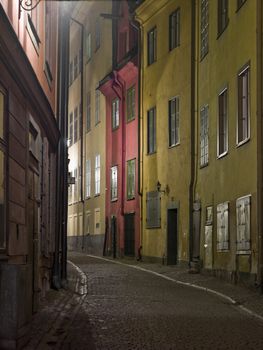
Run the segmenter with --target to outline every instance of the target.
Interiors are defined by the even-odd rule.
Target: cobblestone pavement
[[[30,340],[25,349],[87,349],[118,350],[141,349],[152,350],[173,349],[178,350],[193,349],[263,349],[263,322],[243,311],[239,308],[241,301],[247,308],[250,304],[262,311],[262,297],[255,293],[246,289],[228,284],[210,277],[199,275],[189,275],[186,270],[153,264],[140,263],[130,260],[121,260],[122,264],[75,253],[69,255],[69,290],[57,292],[53,291],[49,293],[49,300],[43,306],[42,311],[37,314],[33,320]],[[211,289],[235,299],[237,303],[232,303],[232,299],[223,298],[208,292],[173,282],[173,280],[180,281]],[[141,268],[149,270],[154,273],[142,271]],[[256,301],[251,301],[253,295]]]

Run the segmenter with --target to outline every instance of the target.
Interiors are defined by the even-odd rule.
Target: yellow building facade
[[[191,147],[191,83],[191,2],[183,0],[170,1],[166,0],[145,0],[136,11],[136,20],[140,23],[141,31],[141,129],[141,195],[142,200],[141,241],[143,257],[171,264],[189,261],[189,198],[191,171],[190,157]]]
[[[69,70],[73,69],[73,80],[69,88],[69,120],[68,125],[70,146],[69,151],[69,169],[71,176],[75,177],[75,185],[71,185],[69,189],[68,228],[68,241],[69,249],[81,249],[91,253],[102,254],[105,234],[105,192],[106,188],[105,181],[105,141],[106,137],[105,122],[106,113],[105,98],[97,89],[99,82],[111,69],[112,56],[111,31],[111,21],[103,19],[99,14],[104,13],[111,13],[112,1],[82,1],[76,6],[73,18],[77,21],[72,21],[70,53],[70,62],[73,62],[73,67]],[[75,58],[81,50],[81,41],[83,44],[82,49],[83,53],[78,61],[83,67],[83,75],[79,74],[74,80],[74,62]],[[78,120],[74,125],[74,117],[75,105],[81,108]],[[76,137],[75,126],[77,125],[78,133]],[[70,116],[73,110],[73,118]],[[73,134],[73,143],[71,140]]]
[[[196,91],[195,95],[196,109],[196,151],[194,192],[196,208],[194,225],[200,228],[200,240],[196,231],[194,235],[196,256],[200,255],[200,261],[205,269],[212,270],[230,280],[236,281],[244,277],[253,281],[261,274],[258,270],[260,265],[261,197],[261,123],[260,118],[261,112],[261,69],[262,61],[260,44],[262,33],[262,8],[261,1],[232,1],[224,2],[196,0]],[[201,250],[198,254],[198,243]]]

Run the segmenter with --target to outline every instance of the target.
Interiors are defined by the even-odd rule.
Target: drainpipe
[[[81,169],[80,176],[81,199],[82,207],[82,250],[84,250],[84,240],[85,212],[85,203],[84,199],[83,176],[84,171],[83,167],[84,149],[84,133],[85,129],[83,125],[83,123],[84,117],[83,119],[84,111],[84,27],[83,23],[82,23],[75,19],[71,17],[71,20],[80,26],[81,32],[81,46],[80,50],[81,54],[81,60],[82,64],[81,71],[81,103],[80,101],[81,109],[81,115],[80,124],[82,128],[80,135],[81,136],[80,155],[81,160],[80,158],[81,163],[80,165]]]
[[[66,284],[67,272],[66,264],[67,266],[67,185],[68,163],[68,156],[66,139],[67,137],[67,119],[68,111],[67,107],[68,97],[68,62],[69,40],[69,12],[65,11],[62,16],[60,12],[59,21],[59,35],[58,58],[58,99],[57,112],[59,128],[61,134],[58,146],[57,165],[57,178],[56,183],[57,187],[56,200],[56,224],[55,247],[54,260],[53,287],[57,289]],[[62,12],[62,7],[57,9]],[[61,260],[60,257],[60,247],[61,249]]]
[[[196,24],[195,9],[195,0],[192,0],[192,11],[191,18],[192,16],[191,26],[192,24],[191,31],[191,39],[192,37],[191,44],[191,127],[190,125],[191,131],[190,130],[191,140],[191,160],[190,169],[191,177],[189,189],[189,267],[192,260],[193,250],[193,210],[194,194],[195,172],[195,86],[196,83],[195,78],[195,57],[196,51],[195,53],[196,48],[195,43],[196,33],[195,28]]]
[[[137,106],[138,110],[137,114],[138,130],[138,157],[137,155],[138,161],[137,189],[138,196],[140,197],[139,202],[140,200],[140,209],[139,213],[140,217],[140,241],[137,254],[138,258],[138,260],[141,260],[142,241],[141,212],[140,212],[142,208],[142,201],[141,178],[141,125],[141,72],[141,34],[140,23],[134,19],[131,21],[131,25],[136,29],[137,33],[137,45],[138,49],[137,53],[138,85],[138,102]]]
[[[262,4],[261,0],[257,0],[257,65],[256,69],[257,73],[257,116],[258,114],[257,123],[257,168],[258,166],[257,175],[257,221],[258,243],[258,274],[256,284],[258,287],[259,285],[262,293],[263,291],[263,254],[262,221],[262,210],[263,206],[262,185],[262,165],[263,167],[262,150],[263,133],[262,124],[262,97],[263,99],[262,82],[263,77],[262,74],[262,34]],[[253,255],[255,253],[253,248],[252,253]]]

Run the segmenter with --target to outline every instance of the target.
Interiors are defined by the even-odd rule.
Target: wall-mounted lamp
[[[30,11],[36,8],[40,2],[41,0],[36,1],[36,2],[33,6],[33,0],[19,0],[19,18],[20,20],[22,10],[26,11]]]
[[[157,191],[160,193],[169,194],[169,192],[170,190],[168,185],[167,184],[164,190],[161,189],[161,182],[160,184],[159,179],[156,185],[157,189]]]

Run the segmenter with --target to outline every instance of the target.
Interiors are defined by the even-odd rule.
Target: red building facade
[[[113,2],[112,20],[113,24],[113,71],[102,80],[99,88],[106,98],[106,211],[106,227],[105,252],[114,256],[139,256],[140,238],[140,200],[138,184],[139,166],[138,137],[138,128],[139,124],[138,111],[138,53],[137,55],[138,33],[135,24],[130,21],[132,8],[131,8],[128,1]]]

